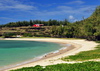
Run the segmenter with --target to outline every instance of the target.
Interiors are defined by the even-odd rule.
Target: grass
[[[15,30],[1,30],[0,32],[18,32]]]
[[[62,64],[50,65],[45,67],[37,65],[38,66],[32,67],[27,67],[15,70],[10,70],[13,71],[100,71],[100,62],[93,62],[89,61],[89,62],[78,63],[70,64]]]
[[[73,55],[66,57],[62,58],[62,60],[67,61],[81,61],[93,59],[97,59],[100,58],[100,46],[99,44],[96,48],[98,49],[88,51],[84,51],[79,53],[75,55]],[[98,41],[96,42],[100,43],[100,41]]]

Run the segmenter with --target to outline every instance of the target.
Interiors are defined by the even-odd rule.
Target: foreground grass
[[[72,56],[62,58],[62,60],[67,61],[71,61],[69,60],[76,61],[81,61],[93,59],[97,59],[100,58],[100,45],[98,45],[95,50],[85,51],[79,53],[75,55],[70,55]],[[100,41],[96,42],[100,44]]]
[[[50,65],[45,67],[37,65],[38,66],[32,67],[27,67],[15,70],[10,70],[13,71],[100,71],[100,62],[90,62],[92,61],[88,62],[79,63],[71,64],[64,64]]]

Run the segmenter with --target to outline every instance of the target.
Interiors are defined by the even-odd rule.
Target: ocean
[[[44,42],[30,41],[25,41],[11,40],[0,40],[0,68],[6,67],[12,65],[16,65],[17,63],[17,65],[22,62],[32,60],[33,59],[34,61],[34,58],[42,56],[48,53],[56,51],[62,48],[63,46],[61,44],[48,42]]]

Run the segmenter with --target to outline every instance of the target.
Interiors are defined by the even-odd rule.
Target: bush
[[[24,33],[23,36],[26,37],[32,37],[34,36],[30,33]]]
[[[15,35],[17,34],[14,33],[5,33],[3,34],[4,38],[10,38],[14,36]]]

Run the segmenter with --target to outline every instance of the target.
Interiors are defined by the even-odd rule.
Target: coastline
[[[3,71],[8,71],[14,69],[25,67],[29,67],[39,65],[43,66],[56,64],[63,63],[75,63],[73,62],[66,62],[61,60],[60,58],[71,55],[75,55],[77,53],[81,51],[84,51],[93,50],[96,45],[97,47],[97,43],[93,42],[93,41],[79,40],[80,39],[76,40],[71,40],[63,39],[49,38],[8,38],[3,40],[23,40],[27,41],[25,40],[32,41],[36,41],[51,42],[65,44],[72,44],[70,46],[65,49],[59,50],[59,52],[55,53],[50,53],[46,55],[40,59],[39,60],[27,63],[13,67],[9,68]]]

